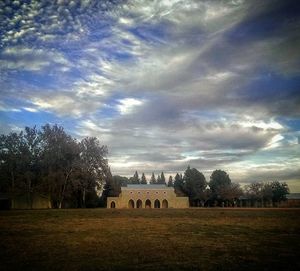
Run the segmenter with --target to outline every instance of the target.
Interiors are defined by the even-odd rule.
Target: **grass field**
[[[22,211],[0,211],[0,270],[300,270],[300,209],[189,209],[185,210],[165,209],[140,209],[130,210],[96,209],[82,209],[78,210],[44,210]]]

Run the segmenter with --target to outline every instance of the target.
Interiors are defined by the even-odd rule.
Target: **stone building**
[[[175,192],[173,187],[168,187],[163,184],[138,184],[134,185],[129,185],[126,187],[121,187],[121,192],[118,197],[107,197],[107,208],[189,208],[189,201],[188,197],[180,197],[176,196]]]

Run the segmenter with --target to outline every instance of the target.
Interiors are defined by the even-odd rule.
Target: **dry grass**
[[[181,270],[300,270],[300,209],[199,209],[177,210],[168,209],[150,210],[136,210],[83,209],[81,210],[52,210],[14,211],[0,212],[0,270]]]

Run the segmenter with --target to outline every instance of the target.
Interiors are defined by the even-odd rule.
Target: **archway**
[[[151,202],[148,198],[145,203],[145,208],[151,208]]]
[[[160,208],[160,202],[157,198],[154,203],[154,208]]]
[[[136,208],[142,208],[142,202],[140,199],[138,201],[137,199]]]
[[[128,208],[134,208],[134,202],[131,198],[131,200],[129,200],[128,204]]]
[[[168,208],[168,202],[165,198],[162,202],[162,208]]]
[[[112,201],[110,207],[112,208],[116,208],[116,205],[114,201]]]

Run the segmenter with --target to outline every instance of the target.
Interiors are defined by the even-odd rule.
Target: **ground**
[[[300,209],[212,209],[150,209],[119,210],[109,209],[45,210],[19,211],[0,211],[0,270],[157,270],[300,270]]]

